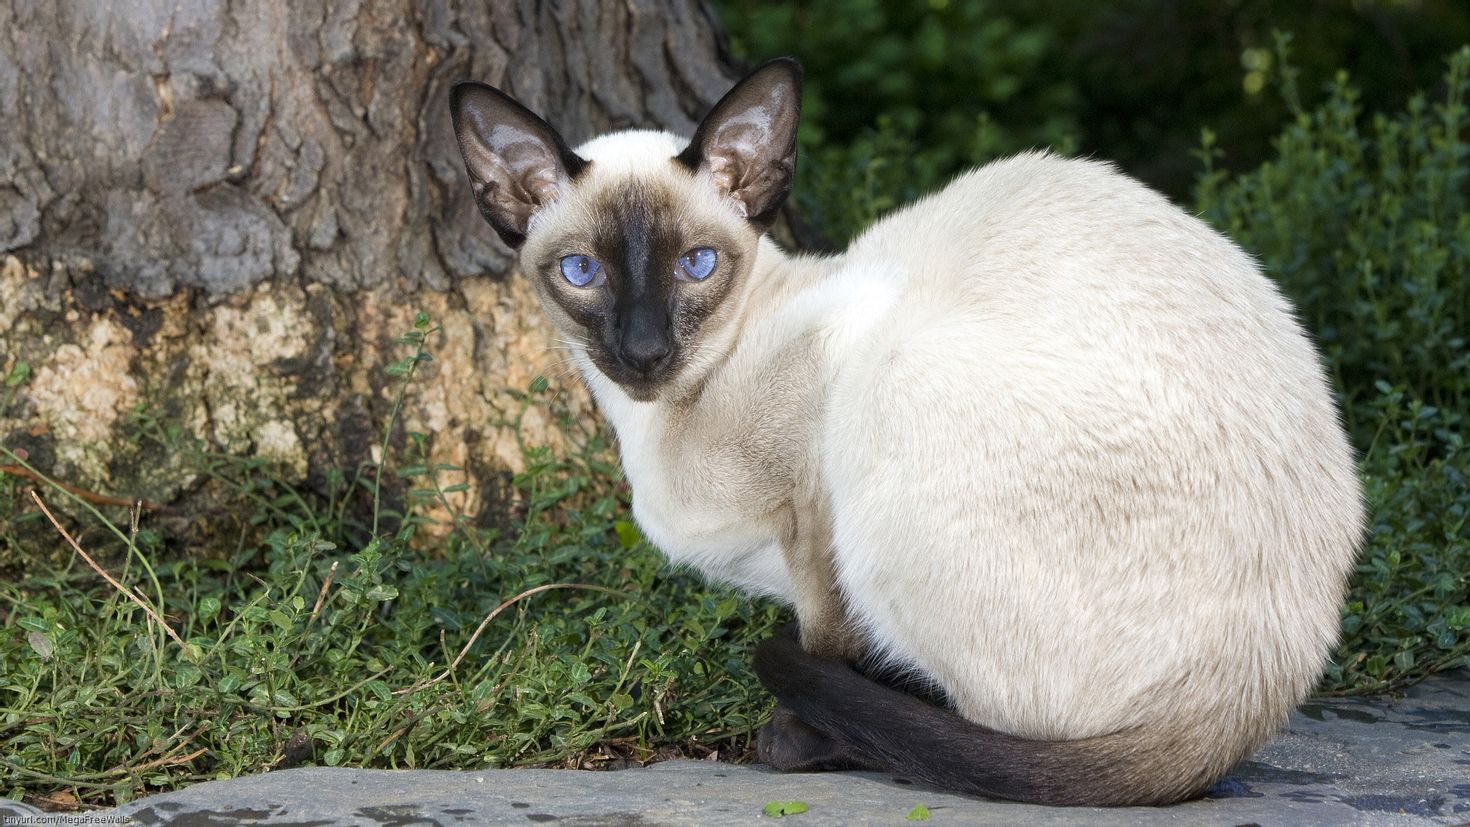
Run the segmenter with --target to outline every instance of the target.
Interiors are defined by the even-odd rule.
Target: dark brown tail
[[[809,655],[788,630],[758,645],[754,668],[765,686],[807,725],[869,760],[861,761],[950,791],[1048,805],[1105,806],[1168,804],[1198,795],[1224,771],[1208,768],[1198,745],[1181,736],[1163,737],[1137,731],[1126,731],[1082,740],[1049,742],[1018,738],[970,722],[949,711],[866,678],[847,665]]]

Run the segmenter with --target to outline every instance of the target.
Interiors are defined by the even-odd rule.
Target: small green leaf
[[[196,610],[198,618],[201,622],[206,622],[217,616],[221,609],[221,602],[217,597],[211,596],[206,596],[201,599]]]
[[[1446,612],[1445,618],[1447,624],[1450,629],[1459,629],[1470,628],[1470,606],[1452,608]]]
[[[385,585],[376,585],[367,592],[366,597],[368,600],[375,601],[392,600],[398,596],[398,591],[395,586]]]
[[[34,632],[47,632],[52,628],[52,624],[40,618],[34,617],[26,617],[20,619],[17,623],[22,628]]]
[[[637,526],[631,522],[623,520],[614,521],[613,527],[623,548],[628,549],[637,545],[642,539],[641,533]]]
[[[454,613],[447,610],[441,607],[434,606],[429,609],[431,615],[435,621],[451,630],[457,631],[462,628],[462,624]]]
[[[547,390],[549,382],[544,375],[538,375],[531,381],[529,388],[530,392],[539,394]]]
[[[930,810],[925,806],[921,804],[916,806],[906,815],[906,820],[911,821],[926,821],[930,819]]]
[[[5,385],[12,388],[21,384],[27,380],[31,374],[31,367],[28,362],[19,361],[12,368],[3,381]]]
[[[196,667],[190,664],[182,664],[175,671],[173,675],[173,684],[175,688],[182,689],[196,685],[204,678],[203,673]]]
[[[414,324],[415,328],[422,330],[428,328],[430,324],[430,317],[425,311],[418,311],[416,314]]]
[[[808,812],[809,807],[805,802],[797,801],[773,801],[766,804],[763,811],[766,816],[776,818]]]

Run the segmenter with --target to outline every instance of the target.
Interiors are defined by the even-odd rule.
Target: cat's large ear
[[[794,58],[776,58],[759,67],[726,94],[700,124],[688,147],[675,158],[692,171],[707,170],[716,189],[730,198],[751,222],[763,229],[769,227],[790,190],[796,162],[796,137],[800,114],[802,68]]]
[[[455,133],[470,178],[476,203],[482,214],[509,247],[518,248],[524,241],[534,212],[552,202],[589,163],[570,150],[560,136],[545,121],[497,88],[467,80],[453,87],[450,102]]]

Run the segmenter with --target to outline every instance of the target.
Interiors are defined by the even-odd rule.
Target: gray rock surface
[[[736,825],[770,820],[761,811],[771,801],[802,801],[809,811],[783,817],[791,825],[903,824],[915,805],[927,806],[932,824],[997,825],[1303,825],[1470,825],[1470,674],[1461,673],[1429,681],[1399,700],[1339,700],[1311,702],[1292,717],[1288,729],[1240,767],[1207,798],[1172,807],[1119,809],[1047,808],[949,795],[887,774],[778,774],[761,767],[678,760],[642,769],[598,773],[554,770],[398,771],[304,768],[206,784],[144,799],[76,823],[203,826],[248,825],[364,825],[370,827],[500,824],[627,825]],[[0,801],[0,825],[27,823],[5,817],[37,813],[22,805]]]

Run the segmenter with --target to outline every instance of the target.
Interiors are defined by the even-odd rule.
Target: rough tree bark
[[[166,502],[190,501],[190,479],[154,443],[140,449],[128,418],[141,405],[219,450],[267,458],[298,479],[327,467],[350,467],[372,456],[392,397],[382,366],[404,355],[390,343],[423,309],[445,328],[405,407],[408,428],[432,434],[435,458],[469,468],[474,482],[461,505],[473,513],[491,504],[492,481],[520,460],[514,440],[493,425],[515,404],[503,390],[523,387],[558,362],[522,278],[511,277],[512,259],[474,211],[449,127],[446,94],[456,80],[472,77],[500,85],[546,116],[574,143],[610,128],[659,127],[685,133],[733,79],[712,12],[697,0],[325,0],[138,0],[123,4],[11,0],[0,12],[0,378],[28,363],[31,376],[9,392],[0,384],[0,445],[25,452],[39,469],[89,490]],[[532,440],[555,440],[538,409],[526,421]],[[562,378],[575,409],[587,410],[574,381]]]

